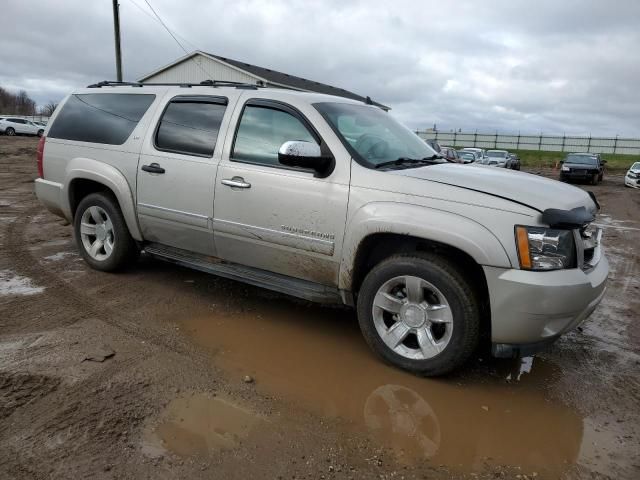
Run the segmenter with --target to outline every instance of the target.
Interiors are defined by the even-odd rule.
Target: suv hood
[[[528,206],[541,212],[549,208],[570,210],[574,208],[584,206],[588,211],[596,213],[596,206],[587,192],[579,188],[539,176],[522,172],[469,165],[452,164],[448,163],[412,169],[392,170],[387,173],[455,186],[506,199],[524,205]]]

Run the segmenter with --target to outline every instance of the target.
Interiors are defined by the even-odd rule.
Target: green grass
[[[555,152],[527,150],[509,150],[510,152],[515,153],[520,157],[522,166],[533,168],[553,167],[561,160],[565,157],[567,152]],[[602,154],[603,159],[607,161],[606,167],[608,171],[617,170],[626,170],[635,162],[640,161],[640,156],[636,155],[610,154]]]

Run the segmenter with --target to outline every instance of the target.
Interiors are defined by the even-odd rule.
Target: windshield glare
[[[364,165],[374,167],[379,164],[396,160],[402,158],[421,159],[431,157],[438,154],[430,146],[413,132],[398,122],[390,115],[377,107],[372,106],[344,103],[318,103],[313,106],[318,110],[333,128],[352,155]]]
[[[596,164],[596,158],[590,155],[568,155],[565,160],[565,163],[577,164],[594,165]]]

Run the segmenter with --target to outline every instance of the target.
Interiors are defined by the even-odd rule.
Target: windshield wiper
[[[395,160],[383,162],[374,166],[375,169],[379,169],[385,167],[393,166],[414,165],[416,166],[421,165],[430,165],[442,163],[434,160],[445,158],[438,154],[420,159],[405,157],[400,157]]]

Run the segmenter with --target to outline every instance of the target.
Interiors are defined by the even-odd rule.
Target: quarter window
[[[237,132],[232,155],[232,160],[275,166],[280,165],[278,161],[278,152],[283,143],[290,141],[303,141],[319,143],[301,121],[293,115],[284,111],[264,106],[246,105],[244,109]]]
[[[156,134],[156,148],[160,150],[190,155],[212,157],[219,131],[226,108],[226,104],[214,103],[199,101],[176,100],[169,103],[163,115]]]
[[[155,98],[154,94],[125,94],[105,93],[103,94],[82,94],[72,95],[65,104],[50,129],[48,137],[53,138],[114,145],[121,145],[127,140]]]

